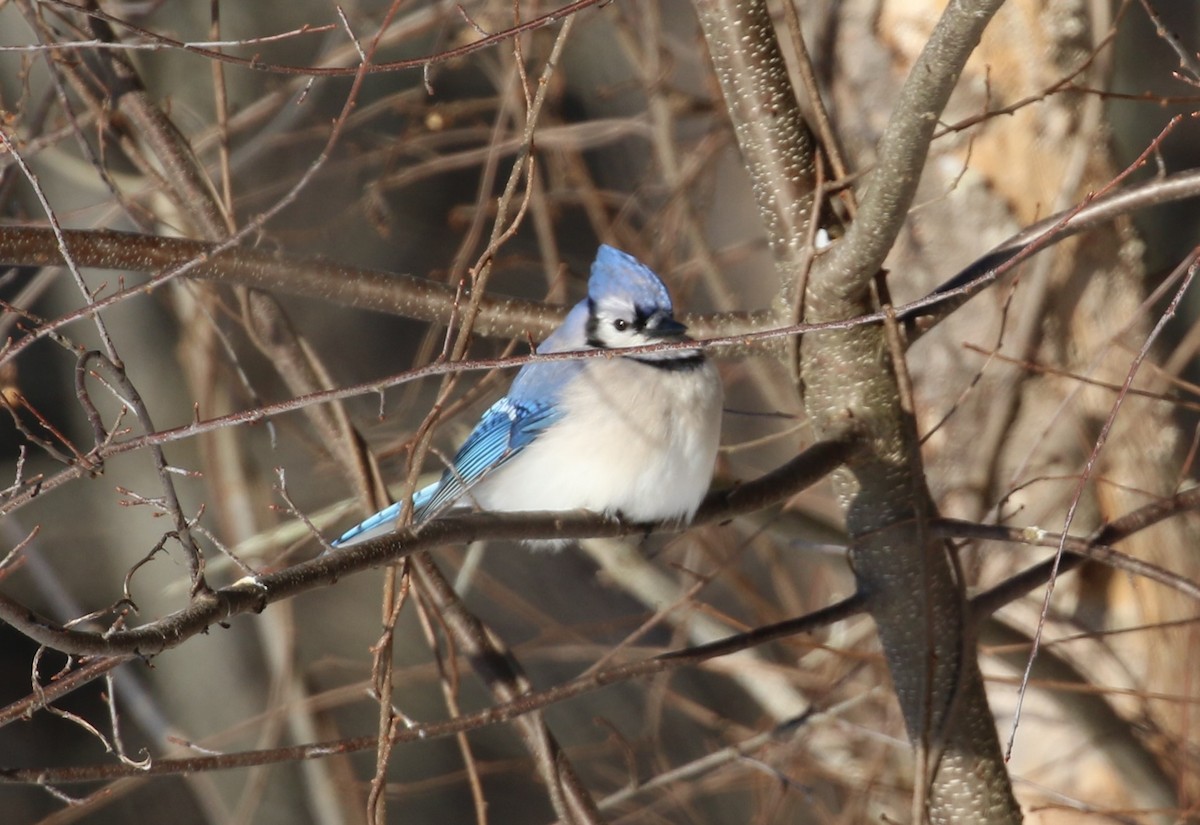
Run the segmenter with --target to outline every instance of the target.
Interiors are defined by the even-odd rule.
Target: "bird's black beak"
[[[644,334],[650,337],[659,338],[665,338],[678,337],[686,333],[687,327],[686,325],[669,316],[664,315],[658,317],[644,328]]]

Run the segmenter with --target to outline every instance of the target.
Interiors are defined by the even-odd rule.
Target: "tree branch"
[[[903,85],[879,145],[877,162],[863,189],[857,216],[843,238],[834,244],[827,254],[816,259],[811,280],[846,297],[864,291],[882,266],[904,224],[922,172],[939,117],[983,31],[1004,0],[949,3]]]
[[[444,738],[490,725],[506,722],[607,686],[677,669],[778,639],[813,632],[861,613],[864,599],[857,594],[800,617],[708,644],[667,653],[660,656],[606,668],[558,686],[516,697],[511,701],[441,722],[417,723],[396,730],[391,743],[423,742]],[[287,747],[180,759],[159,759],[143,770],[120,763],[60,768],[0,768],[0,782],[68,783],[132,777],[176,774],[314,759],[373,749],[377,744],[377,737],[373,735]]]
[[[568,513],[477,513],[442,518],[357,545],[327,553],[313,560],[197,595],[187,607],[149,624],[133,629],[99,633],[67,628],[40,616],[9,597],[0,596],[0,618],[36,642],[73,655],[121,655],[151,656],[174,647],[215,625],[243,613],[260,612],[272,603],[332,583],[346,575],[390,563],[434,547],[483,539],[535,540],[617,536],[677,530],[679,525],[641,525],[623,522],[592,513],[579,511]],[[852,435],[814,445],[786,464],[752,482],[708,495],[693,524],[716,523],[779,501],[816,482],[846,459],[853,449]]]

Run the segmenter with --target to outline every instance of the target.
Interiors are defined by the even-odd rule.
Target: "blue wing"
[[[515,400],[505,397],[488,409],[456,455],[452,467],[445,472],[439,481],[413,493],[414,522],[425,521],[457,501],[474,485],[518,453],[548,427],[561,417],[561,411],[549,403]],[[388,533],[403,511],[403,502],[397,502],[375,514],[347,531],[332,543],[333,548],[343,546],[352,541],[361,541]]]
[[[445,472],[429,498],[416,508],[416,520],[421,521],[428,519],[455,502],[474,485],[517,454],[547,428],[561,417],[561,411],[551,403],[520,400],[505,397],[496,402],[485,414],[457,453],[450,468]]]

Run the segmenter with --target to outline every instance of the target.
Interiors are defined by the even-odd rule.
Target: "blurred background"
[[[691,4],[626,0],[579,11],[553,71],[547,71],[559,24],[420,70],[317,77],[218,64],[180,41],[275,65],[354,68],[385,22],[373,63],[434,55],[515,25],[517,6],[487,1],[344,5],[306,2],[105,2],[111,25],[58,2],[0,4],[0,127],[35,177],[0,155],[0,200],[5,225],[47,225],[46,201],[60,226],[217,240],[168,184],[147,130],[121,103],[134,93],[178,130],[229,230],[273,213],[242,247],[462,285],[478,277],[494,223],[515,229],[490,261],[486,293],[568,305],[581,296],[597,243],[616,244],[660,272],[699,336],[789,322],[763,229]],[[0,445],[10,487],[0,500],[5,553],[34,533],[0,583],[6,595],[61,623],[132,599],[139,624],[185,606],[190,579],[150,450],[132,450],[79,473],[95,435],[75,381],[80,350],[112,348],[149,413],[138,420],[122,380],[99,366],[84,386],[116,440],[284,400],[300,394],[290,351],[328,388],[387,378],[440,356],[446,327],[320,299],[272,289],[268,328],[244,289],[181,278],[103,310],[103,328],[80,316],[0,362],[6,410]],[[606,816],[615,822],[725,823],[906,821],[913,787],[910,750],[869,619],[556,704],[544,718]],[[1044,252],[921,339],[909,353],[930,484],[944,516],[1056,530],[1130,363],[1167,299],[1152,295],[1197,243],[1195,204],[1142,213]],[[1081,201],[1147,148],[1173,115],[1196,109],[1196,79],[1155,26],[1160,21],[1196,60],[1200,21],[1187,3],[1011,2],[996,18],[944,116],[909,223],[888,264],[895,302],[916,299],[1022,227]],[[836,500],[820,485],[781,507],[673,536],[589,541],[555,554],[497,542],[438,549],[434,558],[473,612],[503,640],[542,690],[602,664],[628,661],[801,615],[854,592]],[[85,721],[113,742],[112,707],[127,755],[160,759],[376,735],[380,716],[372,668],[387,605],[385,572],[372,570],[231,622],[148,661],[133,662],[0,731],[1,768],[117,763]],[[1183,822],[1200,789],[1194,767],[1195,605],[1176,591],[1096,565],[1059,582],[1009,767],[1030,822]],[[322,549],[292,507],[330,538],[366,514],[340,444],[311,416],[294,412],[165,444],[172,480],[217,587],[244,575],[224,551],[263,571],[313,557]],[[0,784],[4,822],[336,823],[362,821],[378,756],[373,750],[254,768],[54,786]],[[940,12],[936,2],[797,4],[822,93],[854,174],[867,170],[899,87]],[[1195,339],[1190,307],[1141,372],[1142,396],[1128,398],[1070,531],[1079,535],[1192,483]],[[496,724],[462,738],[398,745],[384,771],[387,822],[553,822],[554,808],[514,727]],[[717,353],[728,399],[717,485],[762,476],[812,441],[784,347]],[[495,702],[415,592],[395,620],[391,705],[404,717],[429,722]],[[352,398],[343,408],[399,496],[417,431],[441,388],[430,379]],[[65,268],[9,268],[0,273],[4,339],[16,342],[87,304]],[[1002,742],[1012,730],[1016,691],[1043,598],[1039,590],[979,631]],[[0,703],[19,702],[69,663],[0,625]],[[511,376],[475,372],[454,383],[432,444],[450,453]],[[1196,581],[1196,521],[1182,517],[1140,534],[1120,549]],[[971,583],[987,587],[1046,553],[978,542],[961,548]],[[1188,118],[1161,142],[1143,176],[1197,166],[1197,125]],[[86,287],[101,296],[147,281],[156,271],[82,270]],[[473,338],[471,357],[527,353],[530,334]],[[522,142],[531,95],[545,82],[529,174]],[[498,208],[516,164],[516,199]],[[354,99],[326,158],[333,123]],[[554,9],[521,4],[520,21]]]

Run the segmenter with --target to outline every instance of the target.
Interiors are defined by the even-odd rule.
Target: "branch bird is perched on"
[[[636,522],[690,521],[709,486],[721,431],[722,390],[717,371],[701,350],[688,348],[620,355],[620,349],[687,339],[685,326],[674,318],[670,294],[655,273],[628,254],[602,244],[592,266],[587,297],[571,310],[561,326],[536,349],[541,353],[611,349],[616,357],[529,363],[518,372],[507,395],[487,410],[439,481],[413,494],[414,523],[422,522],[457,504],[493,511],[560,511],[580,509],[621,516]],[[392,531],[402,512],[402,503],[394,504],[345,532],[333,546],[354,544]]]

